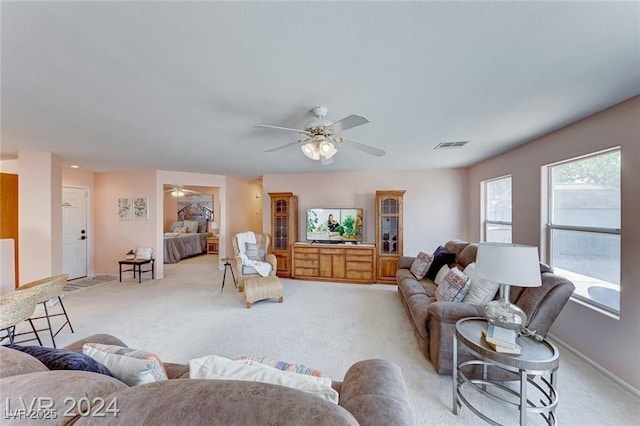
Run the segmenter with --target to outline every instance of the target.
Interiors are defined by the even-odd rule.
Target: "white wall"
[[[467,239],[467,195],[468,169],[431,169],[426,170],[330,173],[264,175],[263,180],[264,197],[263,202],[263,232],[270,232],[270,207],[269,192],[292,192],[298,196],[298,240],[305,240],[305,213],[307,208],[336,207],[342,208],[357,207],[364,207],[364,240],[373,243],[375,239],[375,190],[406,190],[403,200],[404,212],[403,222],[404,228],[404,255],[415,255],[420,251],[432,251],[438,246],[453,238]]]
[[[640,352],[640,270],[638,266],[640,261],[640,209],[640,96],[625,102],[503,154],[480,163],[470,168],[469,185],[469,228],[472,241],[480,239],[480,181],[507,174],[512,174],[513,190],[513,242],[542,246],[542,238],[545,220],[544,205],[541,201],[541,166],[617,146],[621,146],[622,166],[621,303],[619,320],[598,312],[573,300],[569,301],[551,330],[552,334],[633,387],[640,390],[640,365],[634,359]],[[541,254],[544,260],[544,249]]]

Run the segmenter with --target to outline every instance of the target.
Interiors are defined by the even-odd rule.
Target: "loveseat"
[[[0,347],[0,387],[3,395],[0,408],[8,425],[32,424],[33,420],[25,418],[27,413],[40,417],[41,424],[132,424],[245,425],[267,424],[280,425],[413,425],[406,386],[398,366],[386,360],[368,360],[357,362],[347,372],[342,382],[334,381],[331,386],[339,393],[338,405],[296,389],[266,383],[232,380],[189,379],[189,365],[163,363],[169,380],[130,387],[116,379],[100,373],[72,370],[50,370],[36,358],[18,350]],[[107,334],[95,334],[65,347],[67,351],[81,352],[84,343],[126,346],[121,340]],[[19,410],[26,406],[25,412]]]
[[[416,257],[405,256],[400,258],[396,275],[399,296],[408,314],[420,348],[439,374],[451,374],[453,359],[453,338],[456,322],[460,319],[468,317],[485,317],[483,306],[466,302],[435,301],[437,286],[432,279],[425,278],[418,281],[410,269]],[[541,263],[540,268],[542,285],[538,287],[511,287],[510,296],[511,302],[517,305],[526,313],[529,322],[527,327],[540,335],[545,336],[574,290],[574,285],[568,280],[553,273],[551,268]],[[455,260],[450,266],[457,266],[461,271],[476,260],[477,244],[459,240],[450,240],[443,247],[455,256]],[[472,354],[464,347],[459,350],[458,357],[460,361],[473,358]]]

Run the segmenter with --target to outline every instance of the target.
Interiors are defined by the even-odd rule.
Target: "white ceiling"
[[[559,128],[640,93],[640,2],[573,2],[272,2],[1,2],[1,66],[2,158],[15,158],[19,150],[53,151],[66,161],[93,171],[120,171],[158,169],[251,177],[275,173],[464,167]],[[305,158],[296,145],[272,154],[263,150],[297,140],[297,134],[252,127],[260,123],[299,128],[312,117],[308,112],[315,104],[329,107],[327,119],[335,121],[355,112],[367,116],[372,123],[343,132],[345,136],[385,149],[388,155],[378,158],[343,146],[330,166]],[[442,141],[471,140],[462,150],[434,151],[433,147]]]

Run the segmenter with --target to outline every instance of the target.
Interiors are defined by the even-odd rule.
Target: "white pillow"
[[[463,273],[470,278],[470,288],[463,301],[477,305],[482,306],[484,305],[493,299],[499,288],[499,283],[490,281],[479,277],[475,274],[476,264],[475,262],[468,264]]]
[[[293,388],[308,393],[337,404],[339,395],[337,391],[331,387],[331,379],[327,377],[316,377],[277,369],[266,365],[251,361],[241,360],[237,361],[214,355],[189,360],[189,378],[196,379],[241,380],[268,383]]]
[[[168,379],[164,366],[157,356],[151,353],[126,347],[93,343],[83,344],[82,349],[84,354],[105,365],[115,375],[123,382],[130,386],[134,386]]]
[[[441,267],[436,276],[433,282],[437,285],[441,285],[444,281],[444,279],[447,274],[450,270],[449,266],[445,264]]]

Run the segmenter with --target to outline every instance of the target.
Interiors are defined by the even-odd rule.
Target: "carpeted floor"
[[[69,293],[89,288],[98,285],[106,284],[107,283],[118,280],[118,276],[114,275],[95,275],[97,276],[81,278],[67,281],[64,287],[64,293]]]
[[[66,328],[57,338],[59,348],[89,334],[104,332],[120,337],[130,346],[154,352],[166,361],[181,362],[208,354],[225,356],[256,355],[302,364],[321,370],[331,377],[341,380],[351,364],[361,359],[386,358],[402,367],[417,425],[477,425],[485,424],[467,408],[455,417],[451,411],[451,376],[438,376],[418,348],[409,321],[393,286],[338,284],[283,279],[284,303],[261,301],[246,309],[242,294],[237,293],[228,276],[224,291],[220,293],[222,272],[214,268],[217,256],[205,255],[165,266],[165,280],[143,279],[141,284],[131,278],[68,294],[64,302],[77,333],[73,334]],[[559,388],[560,402],[557,411],[558,423],[564,425],[632,425],[640,418],[640,400],[561,347],[561,366],[559,372]],[[492,401],[483,401],[483,408],[503,424],[517,424],[517,413],[507,411]],[[540,416],[529,415],[529,424],[545,424]]]

